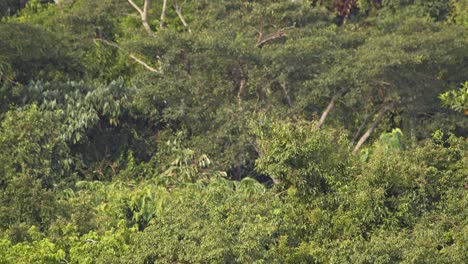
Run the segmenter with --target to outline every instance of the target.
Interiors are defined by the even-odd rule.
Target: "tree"
[[[455,35],[449,36],[451,31],[441,28],[437,29],[438,25],[424,19],[416,18],[407,24],[408,29],[418,25],[423,29],[418,33],[412,32],[412,36],[407,35],[405,25],[393,31],[391,24],[387,24],[389,32],[382,35],[378,32],[369,32],[370,39],[360,38],[360,45],[348,53],[349,57],[345,58],[312,82],[315,87],[322,87],[328,90],[332,90],[330,103],[322,115],[322,122],[328,114],[340,94],[343,107],[359,114],[364,122],[360,125],[358,131],[362,131],[366,123],[372,120],[367,116],[379,111],[376,107],[380,105],[380,113],[385,114],[391,104],[393,108],[392,112],[400,111],[400,115],[414,116],[418,111],[441,111],[434,108],[434,104],[427,102],[432,102],[446,82],[436,76],[443,74],[443,79],[461,79],[457,67],[465,67],[458,56],[463,56],[464,45],[450,41]],[[382,114],[378,114],[373,121],[382,121]],[[434,51],[434,45],[438,47],[445,46],[445,48]],[[364,132],[360,139],[365,139],[369,133]],[[454,31],[459,30],[460,34],[464,34],[462,29],[455,27]],[[375,126],[371,125],[367,132],[374,130]],[[451,61],[446,60],[447,56],[453,56]],[[431,106],[432,110],[425,110]],[[346,116],[346,111],[341,113]],[[354,118],[350,116],[347,120]],[[407,87],[411,83],[411,88]]]

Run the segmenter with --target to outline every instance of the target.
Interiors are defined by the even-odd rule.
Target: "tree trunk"
[[[352,152],[353,155],[355,155],[359,150],[363,144],[370,136],[375,129],[382,120],[387,112],[388,111],[393,107],[393,103],[389,105],[387,105],[382,107],[377,118],[370,127],[359,140]]]

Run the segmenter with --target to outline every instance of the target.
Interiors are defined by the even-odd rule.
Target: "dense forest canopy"
[[[0,221],[0,263],[468,263],[468,24],[468,0],[59,0],[0,0]]]

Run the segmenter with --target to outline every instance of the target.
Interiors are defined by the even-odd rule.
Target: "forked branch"
[[[180,5],[178,4],[178,0],[173,0],[173,5],[176,12],[178,16],[185,28],[187,28],[188,32],[191,33],[192,33],[191,29],[190,29],[188,24],[183,16],[182,11],[182,5],[184,4]]]
[[[141,18],[142,22],[143,25],[146,31],[151,35],[155,34],[154,33],[151,28],[148,22],[148,12],[150,1],[151,0],[145,0],[144,3],[143,9],[142,9],[131,0],[127,0],[132,6],[139,14]]]

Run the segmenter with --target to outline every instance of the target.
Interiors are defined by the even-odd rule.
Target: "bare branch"
[[[345,93],[346,91],[345,89],[341,89],[337,94],[333,96],[326,108],[322,114],[320,118],[318,124],[317,122],[316,128],[318,129],[322,126],[330,112],[334,108],[336,99]]]
[[[188,24],[184,18],[182,14],[182,6],[178,5],[178,1],[176,0],[173,1],[174,8],[179,18],[184,26],[185,27],[187,28],[189,33],[192,33],[191,29],[190,29]]]
[[[154,33],[151,28],[148,22],[148,12],[149,4],[150,0],[145,0],[143,10],[139,7],[131,0],[127,0],[138,12],[140,15],[142,22],[143,26],[148,33],[152,36]]]
[[[131,53],[120,47],[117,43],[113,42],[103,39],[99,38],[95,38],[94,40],[95,42],[98,41],[105,44],[118,49],[125,53],[126,54],[128,54],[130,58],[131,58],[136,62],[144,67],[148,70],[155,73],[161,73],[161,71],[152,67],[137,57]]]
[[[375,129],[382,120],[386,113],[393,108],[393,103],[391,103],[387,105],[383,105],[376,120],[373,122],[371,126],[364,134],[360,139],[354,148],[352,152],[353,155],[355,155],[359,150],[364,143],[370,136]]]
[[[264,22],[262,21],[261,20],[260,29],[255,29],[258,34],[258,37],[256,43],[258,43],[262,40],[264,33],[263,34]]]
[[[156,69],[150,66],[132,54],[130,54],[128,55],[138,63],[143,66],[147,69],[151,71],[152,72],[159,73],[161,72]]]
[[[165,23],[164,22],[166,14],[167,6],[167,0],[164,0],[163,3],[161,14],[160,21],[160,29],[163,29],[165,27]]]
[[[262,41],[264,33],[262,32],[264,31],[256,30],[258,34],[258,39],[257,37],[256,45]]]
[[[149,1],[150,0],[145,0],[144,3],[143,12],[144,16],[147,16],[148,15]]]
[[[335,102],[337,98],[337,97],[335,94],[332,98],[324,111],[321,116],[318,123],[317,122],[316,128],[319,129],[323,124],[325,120],[330,112],[334,107]]]
[[[138,11],[141,16],[142,16],[143,12],[132,0],[128,0],[129,3]]]
[[[369,120],[372,115],[370,113],[366,115],[364,121],[363,121],[354,135],[352,140],[351,143],[353,145],[354,145],[359,136]]]

